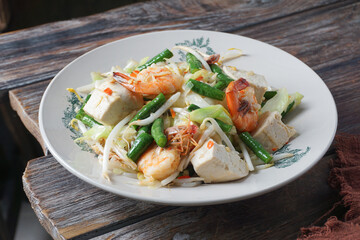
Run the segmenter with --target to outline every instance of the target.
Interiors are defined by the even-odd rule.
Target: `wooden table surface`
[[[173,29],[198,29],[220,31],[251,37],[278,47],[299,58],[317,72],[327,85],[335,99],[339,116],[338,132],[360,133],[360,5],[359,1],[339,1],[333,0],[311,1],[280,0],[276,1],[194,0],[162,0],[152,1],[131,5],[88,17],[58,22],[0,35],[0,92],[9,94],[11,105],[28,129],[44,147],[38,124],[38,110],[41,97],[47,85],[58,71],[75,58],[96,47],[115,40],[142,33]],[[86,183],[69,173],[50,155],[29,161],[23,176],[24,189],[40,222],[54,239],[62,239],[246,239],[294,239],[300,236],[300,228],[319,220],[339,199],[337,192],[327,185],[328,161],[336,155],[332,146],[315,167],[295,181],[273,192],[254,198],[228,204],[198,207],[179,207],[156,205],[124,198],[101,190]]]

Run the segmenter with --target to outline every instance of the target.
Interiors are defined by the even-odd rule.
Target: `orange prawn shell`
[[[258,113],[259,105],[257,102],[255,95],[254,90],[245,79],[241,78],[237,80],[232,82],[228,86],[226,90],[226,99],[228,108],[233,122],[235,126],[239,131],[244,132],[250,132],[257,127],[258,117]]]
[[[183,78],[172,72],[171,70],[164,66],[152,66],[147,68],[136,74],[136,78],[133,78],[125,80],[125,79],[120,82],[122,85],[131,91],[144,94],[151,95],[157,95],[160,93],[167,94],[171,94],[181,89],[183,82]]]

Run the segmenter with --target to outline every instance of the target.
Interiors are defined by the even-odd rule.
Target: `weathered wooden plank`
[[[119,224],[121,222],[130,219],[137,221],[141,220],[143,216],[152,212],[163,212],[173,208],[146,203],[139,201],[126,199],[99,189],[88,184],[73,175],[64,168],[51,156],[47,156],[30,161],[23,175],[23,184],[24,190],[33,208],[41,223],[54,239],[72,238],[90,231],[100,229],[104,226],[110,226],[115,223]]]
[[[334,153],[323,159],[312,169],[297,180],[280,189],[262,196],[234,203],[201,207],[163,207],[137,201],[125,199],[98,189],[82,181],[60,166],[52,156],[44,157],[30,161],[23,177],[24,189],[41,223],[54,238],[86,238],[100,236],[96,239],[169,239],[175,236],[187,235],[192,239],[238,239],[294,239],[297,235],[300,227],[308,225],[316,220],[326,212],[338,198],[337,194],[327,185],[328,167],[328,160],[334,157]]]
[[[359,31],[354,31],[356,25],[360,23],[360,12],[359,3],[339,7],[333,5],[290,17],[273,21],[242,30],[236,33],[256,38],[267,42],[292,53],[301,59],[311,67],[321,76],[331,91],[338,107],[339,119],[339,125],[338,130],[348,132],[360,132],[359,124],[353,116],[360,116],[360,109],[356,106],[360,99],[360,72],[359,67],[360,44],[358,44],[359,38]],[[45,90],[48,81],[10,91],[10,98],[12,106],[17,112],[31,133],[37,138],[44,148],[40,135],[38,125],[38,109],[43,91]],[[284,22],[289,23],[284,27]],[[341,19],[347,19],[347,21],[341,21]],[[342,36],[338,37],[334,40],[334,36]]]
[[[41,100],[43,94],[46,88],[50,81],[40,82],[35,84],[29,85],[22,88],[12,90],[9,94],[10,102],[11,106],[17,113],[25,126],[34,137],[35,137],[42,147],[45,154],[46,152],[46,147],[44,142],[41,136],[39,127],[38,118],[39,107]]]
[[[327,183],[328,173],[328,161],[333,155],[323,159],[311,170],[297,180],[276,191],[254,198],[228,204],[200,207],[184,207],[172,210],[160,215],[122,228],[94,238],[95,239],[296,239],[300,233],[299,230],[302,226],[307,226],[318,219],[332,207],[333,203],[338,201],[339,198],[334,190],[329,187]]]
[[[326,183],[328,157],[324,159],[309,172],[298,180],[274,192],[252,199],[235,203],[208,207],[186,208],[166,208],[150,205],[150,210],[144,202],[142,212],[134,210],[131,200],[122,199],[97,189],[85,183],[73,176],[64,169],[51,156],[30,162],[23,178],[25,190],[43,224],[56,238],[81,236],[90,237],[101,234],[110,229],[115,230],[107,234],[101,235],[101,239],[107,237],[116,239],[169,238],[187,233],[191,238],[240,238],[279,239],[296,237],[300,227],[305,226],[317,219],[338,199]],[[339,131],[360,132],[358,120],[355,116],[360,116],[360,110],[357,105],[360,99],[358,92],[360,83],[358,36],[354,25],[359,24],[359,3],[347,4],[340,3],[315,9],[281,19],[277,19],[247,28],[238,30],[236,32],[271,43],[292,53],[307,63],[322,76],[334,95],[339,110]],[[35,119],[36,101],[25,98],[36,89],[29,88],[11,92],[14,103],[21,106],[19,110]],[[133,214],[122,212],[111,204],[119,198],[120,206],[127,206]],[[59,199],[68,199],[67,202],[57,203],[55,192]],[[79,223],[73,227],[69,225],[69,218],[72,223]],[[26,106],[32,106],[32,110],[27,113]],[[162,212],[161,217],[150,217]],[[85,221],[81,220],[84,213],[90,213],[85,216]],[[87,235],[80,235],[90,231]],[[138,220],[147,219],[138,223]],[[353,51],[348,51],[349,46]],[[337,37],[342,35],[344,39]],[[84,231],[80,230],[82,225]],[[70,183],[73,189],[69,188]],[[344,23],[344,18],[348,23]]]
[[[335,2],[337,0],[305,1],[287,1],[283,0],[262,2],[252,1],[227,1],[189,0],[183,1],[169,0],[161,0],[136,4],[88,17],[48,24],[38,27],[12,33],[2,34],[0,40],[0,91],[6,90],[41,81],[51,78],[65,65],[80,55],[102,44],[131,35],[147,32],[170,29],[201,29],[231,32],[237,29],[282,17],[316,7]]]

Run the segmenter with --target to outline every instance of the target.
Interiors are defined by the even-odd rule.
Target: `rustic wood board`
[[[12,108],[16,111],[25,126],[29,131],[37,140],[40,144],[45,154],[46,152],[46,147],[40,133],[38,118],[39,106],[44,92],[50,81],[41,82],[26,86],[21,88],[15,89],[9,92],[10,103]]]
[[[215,239],[295,239],[299,236],[301,227],[309,225],[325,213],[332,207],[333,203],[339,201],[337,193],[327,185],[328,171],[328,161],[334,155],[330,155],[322,160],[311,170],[297,180],[273,192],[254,198],[233,203],[210,206],[198,207],[183,207],[171,210],[160,215],[119,229],[100,236],[94,239]]]
[[[90,231],[100,229],[105,226],[109,226],[130,220],[137,221],[150,213],[160,213],[173,208],[169,207],[145,203],[140,201],[126,199],[99,189],[79,179],[65,169],[51,156],[47,156],[30,161],[23,176],[23,184],[24,190],[33,208],[41,223],[50,234],[56,239],[69,238],[75,237]]]
[[[205,0],[187,0],[183,1],[171,0],[162,0],[136,4],[88,17],[42,25],[42,26],[20,31],[2,34],[0,40],[0,91],[4,91],[33,83],[50,79],[64,66],[82,54],[100,45],[135,34],[172,29],[197,29],[233,32],[239,29],[276,19],[335,2],[337,0],[304,1],[290,0],[266,1],[261,3],[254,1],[217,0],[213,1]]]
[[[187,234],[193,239],[235,239],[240,236],[244,239],[294,239],[299,233],[300,227],[307,226],[316,220],[330,209],[333,203],[339,200],[336,192],[327,185],[328,169],[328,161],[334,157],[334,152],[329,152],[327,157],[323,158],[316,166],[297,180],[277,190],[259,197],[233,203],[212,206],[194,207],[167,207],[123,198],[96,188],[84,182],[64,169],[53,157],[49,156],[36,159],[29,162],[23,177],[24,190],[28,197],[36,214],[47,231],[56,239],[81,238],[85,239],[101,235],[100,239],[170,239],[176,235]]]
[[[196,239],[201,238],[220,238],[269,239],[296,238],[300,226],[306,226],[320,217],[338,200],[336,195],[328,186],[326,180],[328,173],[327,163],[334,155],[332,150],[310,171],[296,181],[280,189],[256,198],[234,203],[205,207],[163,207],[122,198],[95,188],[72,175],[59,165],[52,156],[31,160],[23,176],[24,189],[37,215],[44,226],[54,238],[88,238],[93,237],[115,239],[135,239],[152,238],[159,239],[186,236]],[[295,55],[313,68],[322,77],[334,96],[339,112],[339,130],[351,133],[360,133],[359,121],[360,111],[357,104],[360,100],[359,39],[359,31],[356,27],[360,24],[359,3],[352,1],[344,1],[336,3],[318,2],[313,5],[295,9],[300,3],[288,2],[296,7],[286,7],[294,10],[291,14],[286,9],[288,16],[270,13],[276,11],[275,3],[257,8],[258,12],[248,8],[254,3],[242,3],[229,10],[229,2],[186,1],[199,5],[201,10],[199,14],[184,12],[184,8],[170,2],[150,2],[148,11],[160,6],[167,8],[173,15],[156,12],[156,16],[139,27],[134,26],[134,20],[145,21],[142,17],[136,16],[134,11],[126,13],[119,9],[87,18],[71,21],[75,27],[69,26],[71,22],[61,22],[23,31],[35,31],[34,39],[50,39],[53,43],[46,44],[40,43],[38,51],[27,49],[29,56],[34,56],[40,63],[53,54],[42,50],[58,44],[51,34],[65,37],[61,51],[76,49],[78,54],[113,39],[131,34],[159,29],[186,28],[192,24],[196,28],[226,31],[251,37],[270,43]],[[10,99],[13,107],[28,125],[34,135],[38,132],[37,113],[41,95],[49,81],[10,91]],[[105,34],[104,29],[97,29],[99,18],[113,19],[115,13],[129,17],[133,29],[120,34],[119,26],[112,26],[113,33]],[[0,82],[8,82],[11,87],[50,79],[53,73],[40,77],[30,70],[29,74],[12,78],[1,78]],[[54,72],[77,54],[68,56],[63,55],[52,58],[55,65],[47,66]],[[70,36],[74,29],[85,31],[89,27],[94,33],[82,32],[82,36]],[[220,16],[220,25],[206,19],[216,14]],[[237,24],[245,15],[249,18],[248,22]],[[73,42],[80,38],[84,41],[78,46]],[[28,78],[22,82],[17,79],[23,77]],[[92,35],[85,40],[86,33]],[[180,20],[180,16],[188,16]],[[244,9],[238,10],[239,5]],[[159,21],[158,16],[164,18]],[[14,57],[18,54],[15,50]],[[144,6],[140,4],[143,11]]]

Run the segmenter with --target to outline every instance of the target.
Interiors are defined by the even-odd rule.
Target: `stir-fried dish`
[[[206,183],[233,181],[247,176],[249,172],[273,166],[276,160],[293,156],[289,154],[272,154],[289,142],[296,132],[294,128],[286,125],[283,121],[287,114],[299,105],[303,96],[299,93],[289,94],[286,88],[271,88],[264,77],[251,71],[242,70],[225,64],[230,60],[241,56],[241,51],[237,49],[230,49],[224,54],[208,55],[200,51],[185,46],[177,46],[173,48],[186,53],[186,62],[176,62],[172,60],[173,52],[167,49],[149,60],[147,56],[139,62],[130,59],[125,67],[114,66],[108,73],[91,73],[92,84],[68,90],[76,94],[83,104],[70,124],[76,130],[82,132],[82,137],[75,140],[89,145],[98,157],[103,177],[111,181],[112,174],[122,174],[129,177],[137,178],[140,184],[151,186],[175,185],[188,187]]]

